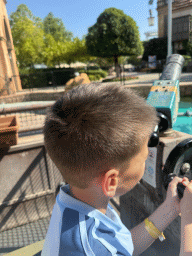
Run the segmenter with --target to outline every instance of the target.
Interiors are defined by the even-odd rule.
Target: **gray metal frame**
[[[46,217],[51,216],[52,210],[55,203],[56,194],[59,190],[61,184],[65,183],[65,182],[60,172],[50,158],[45,148],[42,130],[48,107],[52,106],[53,102],[38,102],[31,105],[32,106],[19,105],[15,107],[8,104],[0,107],[0,116],[11,115],[17,115],[20,124],[18,145],[0,148],[0,185],[1,189],[0,200],[0,232],[14,228]],[[37,132],[38,129],[40,134],[33,134],[33,131]]]

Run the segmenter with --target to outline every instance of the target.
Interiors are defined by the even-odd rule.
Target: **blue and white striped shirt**
[[[69,190],[69,185],[65,185],[60,188],[60,192],[57,196],[55,205],[54,205],[49,226],[41,256],[113,256],[130,256],[133,252],[133,244],[130,231],[126,228],[113,208],[109,204],[105,216],[103,213],[89,205],[78,200],[72,197],[68,194]]]

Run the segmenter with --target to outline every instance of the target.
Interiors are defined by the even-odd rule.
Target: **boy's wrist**
[[[175,219],[180,213],[180,208],[178,204],[178,203],[171,201],[170,203],[170,200],[165,200],[163,203],[165,211],[169,213],[170,217],[172,214],[173,219]]]
[[[177,217],[179,213],[178,212],[174,207],[167,203],[169,202],[164,201],[157,209],[153,214],[149,216],[149,220],[153,222],[154,224],[161,232],[165,230],[168,225]]]

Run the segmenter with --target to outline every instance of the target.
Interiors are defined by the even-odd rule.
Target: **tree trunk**
[[[120,68],[118,62],[118,57],[116,54],[114,57],[115,67],[116,77],[120,77]]]

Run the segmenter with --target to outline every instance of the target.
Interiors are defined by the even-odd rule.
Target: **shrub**
[[[37,88],[46,87],[47,85],[47,78],[45,73],[36,73],[32,74],[20,75],[21,82],[23,90],[24,89]]]
[[[99,74],[96,74],[95,76],[97,81],[98,80],[99,80],[103,77]]]
[[[70,79],[75,77],[75,69],[71,68],[64,68],[62,69],[52,68],[50,69],[36,69],[30,70],[34,72],[33,73],[29,73],[27,74],[28,71],[22,72],[24,73],[20,75],[22,86],[23,89],[30,88],[37,88],[61,85],[67,84],[65,83]]]
[[[89,75],[90,82],[91,81],[96,81],[96,79],[95,75]]]
[[[86,73],[88,75],[100,75],[100,77],[105,78],[108,74],[108,72],[101,70],[103,69],[91,70],[87,70],[87,71],[84,69],[82,69],[77,72],[82,73]]]
[[[192,60],[191,56],[185,55],[183,55],[184,59],[185,59],[184,66],[185,68],[188,64],[188,62],[189,64]]]
[[[128,81],[134,79],[138,79],[138,77],[134,76],[127,76],[129,77],[117,78],[104,79],[103,82],[109,82],[124,81]]]
[[[104,78],[109,74],[107,72],[100,69],[101,70],[88,70],[87,73],[89,75],[99,75],[103,78]]]
[[[84,69],[79,69],[81,70],[77,70],[77,72],[82,73],[86,73],[86,70]]]
[[[92,75],[94,74],[90,74],[89,76],[88,74],[90,81],[96,81],[101,79],[102,77],[98,74]]]

